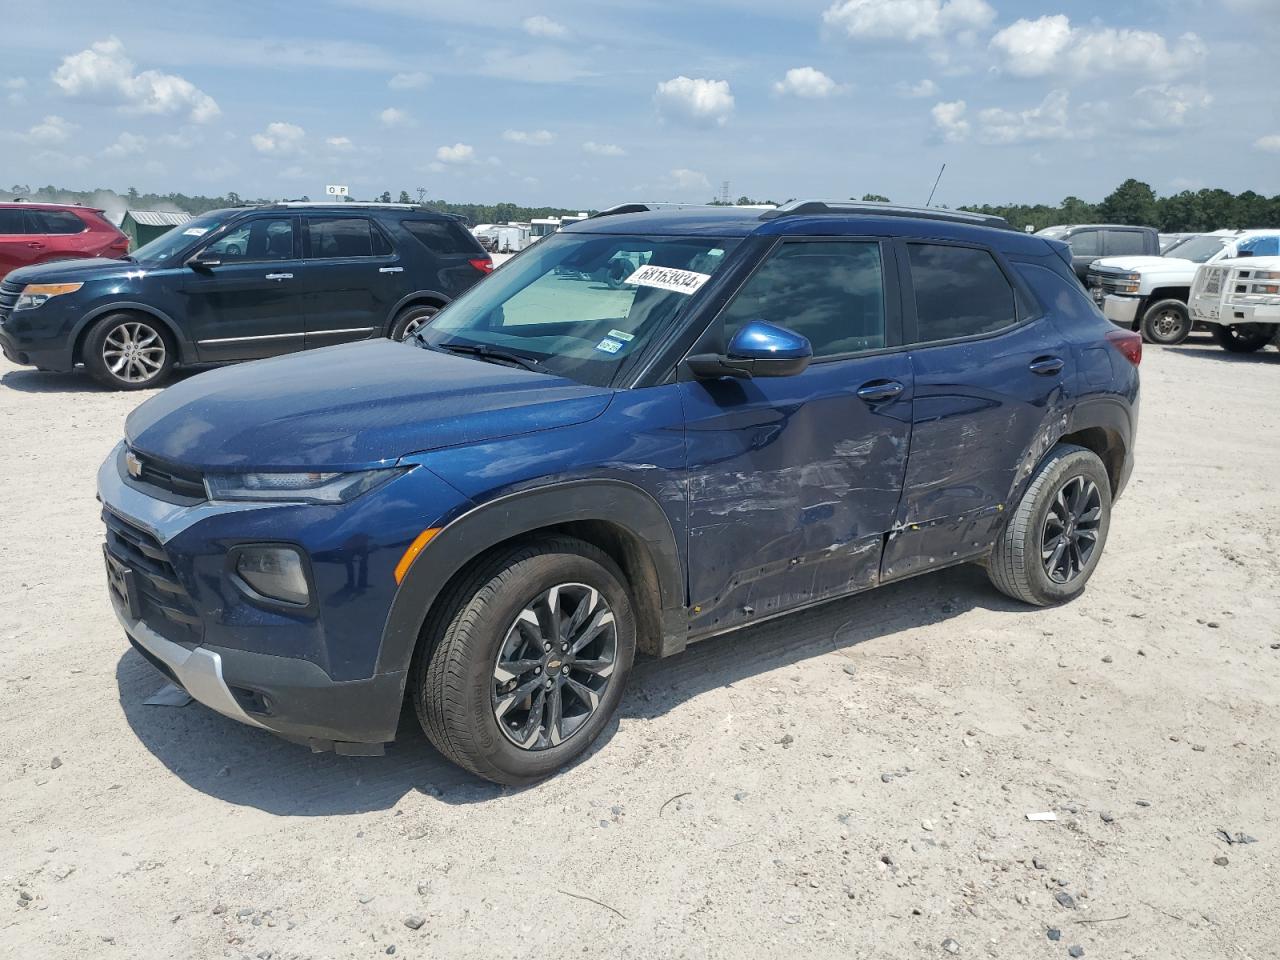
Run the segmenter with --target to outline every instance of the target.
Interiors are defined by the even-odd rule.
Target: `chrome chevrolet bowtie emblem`
[[[142,464],[139,458],[131,451],[127,451],[125,456],[126,468],[130,476],[136,479],[141,477],[142,470]]]

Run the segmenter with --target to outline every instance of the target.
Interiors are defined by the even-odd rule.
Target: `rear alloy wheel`
[[[1231,326],[1218,324],[1213,326],[1213,336],[1218,345],[1229,352],[1238,353],[1254,353],[1268,344],[1275,334],[1275,328],[1268,325],[1241,325]]]
[[[1102,461],[1094,452],[1079,446],[1063,444],[1053,449],[1038,467],[988,559],[986,568],[993,583],[1004,594],[1039,607],[1064,602],[1080,595],[1101,558],[1109,527],[1111,503],[1110,481]]]
[[[435,605],[423,634],[424,649],[413,666],[413,701],[427,737],[450,760],[482,777],[502,784],[527,784],[550,775],[585,752],[608,724],[620,701],[635,653],[636,629],[632,603],[622,572],[608,555],[589,543],[558,535],[513,545],[475,563]]]
[[[439,311],[438,307],[426,305],[408,307],[398,315],[392,326],[390,338],[397,341],[403,341],[411,338],[432,320]]]
[[[170,334],[157,322],[134,314],[114,314],[99,322],[91,331],[84,344],[83,357],[87,368],[96,379],[113,389],[132,390],[158,387],[169,378],[175,361],[175,352]]]
[[[1190,335],[1193,325],[1187,306],[1178,300],[1169,299],[1155,303],[1146,311],[1140,325],[1143,338],[1148,342],[1166,346],[1182,343]]]

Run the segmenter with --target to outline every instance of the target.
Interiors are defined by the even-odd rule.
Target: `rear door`
[[[410,260],[413,264],[410,270],[413,289],[428,291],[438,291],[453,300],[487,275],[487,268],[477,265],[491,262],[488,254],[477,239],[459,222],[450,218],[416,216],[403,218],[401,226],[421,248]]]
[[[905,300],[904,320],[915,386],[910,449],[896,527],[886,546],[882,574],[891,580],[986,552],[1022,484],[1061,431],[1074,360],[1068,343],[1023,285],[989,249],[959,242],[899,242]]]
[[[891,246],[876,239],[788,239],[777,245],[718,316],[724,344],[743,323],[760,318],[808,336],[816,356],[804,373],[784,378],[689,380],[679,383],[686,419],[688,459],[689,581],[693,633],[707,634],[877,583],[882,539],[892,525],[901,490],[910,427],[911,373],[909,356],[900,349],[901,331]]]
[[[303,298],[300,286],[301,258],[298,216],[285,213],[257,216],[232,225],[199,251],[202,257],[219,261],[217,265],[202,270],[180,266],[174,283],[184,310],[178,319],[190,339],[195,342],[201,362],[255,359],[298,350],[304,345]]]
[[[313,348],[382,335],[395,305],[410,292],[405,275],[405,266],[385,231],[370,217],[327,212],[306,215],[305,252],[302,287],[305,291],[306,347]]]

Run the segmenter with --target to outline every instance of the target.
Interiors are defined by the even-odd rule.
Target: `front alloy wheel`
[[[82,349],[82,354],[86,367],[97,380],[114,389],[135,390],[156,387],[168,379],[176,359],[172,337],[153,319],[130,313],[119,313],[104,318],[91,329]]]
[[[573,582],[552,587],[526,605],[509,629],[493,670],[493,709],[500,728],[510,741],[523,750],[540,750],[561,744],[584,726],[597,709],[613,675],[617,652],[617,629],[612,608],[596,588]]]

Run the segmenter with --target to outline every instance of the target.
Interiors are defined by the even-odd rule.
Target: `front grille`
[[[1102,273],[1092,269],[1088,275],[1088,286],[1093,290],[1100,289],[1104,295],[1118,293],[1122,284],[1127,287],[1133,286],[1134,281],[1122,277],[1121,275]]]
[[[0,323],[4,323],[10,317],[22,291],[24,285],[6,280],[0,283]]]
[[[106,528],[107,549],[114,558],[133,571],[136,582],[141,619],[160,634],[176,642],[199,642],[202,636],[202,624],[190,597],[180,581],[162,545],[149,533],[130,523],[108,509],[104,509],[102,515]],[[122,602],[128,602],[124,597],[117,597]]]
[[[204,500],[206,495],[202,474],[198,471],[183,468],[135,452],[134,455],[140,463],[140,472],[136,478],[140,481],[183,497]]]

